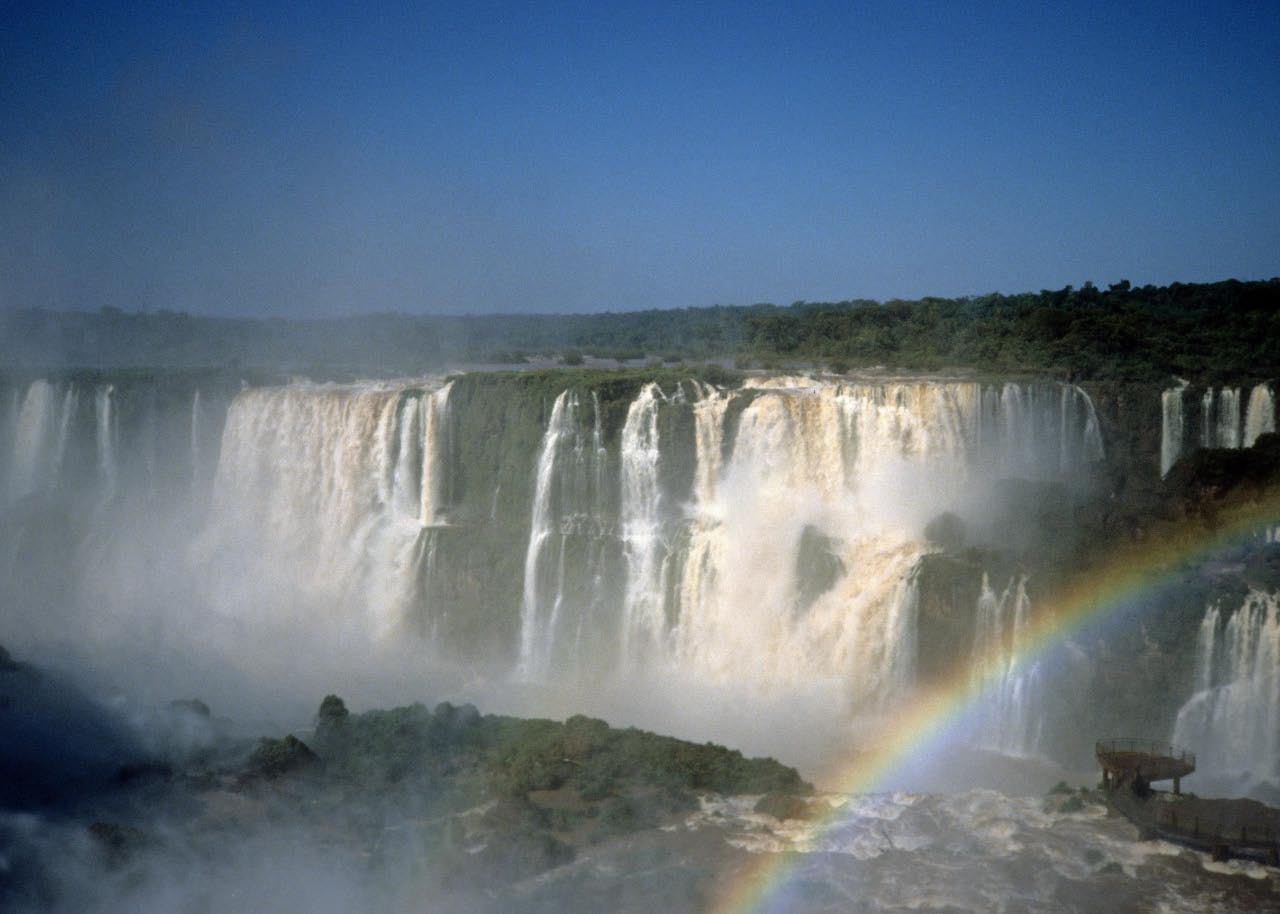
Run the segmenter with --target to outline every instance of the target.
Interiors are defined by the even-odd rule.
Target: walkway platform
[[[1164,839],[1213,854],[1214,859],[1224,860],[1234,856],[1258,859],[1273,866],[1280,866],[1280,811],[1250,799],[1207,799],[1180,796],[1180,780],[1195,770],[1195,755],[1168,744],[1132,739],[1100,740],[1096,745],[1096,755],[1104,773],[1103,783],[1109,805],[1137,826],[1142,840]],[[1152,792],[1150,783],[1173,779],[1174,793]]]
[[[1181,779],[1195,771],[1196,761],[1194,754],[1173,745],[1147,740],[1119,738],[1099,741],[1095,744],[1095,755],[1103,770],[1105,788],[1109,790],[1123,784],[1148,785],[1157,781],[1172,780],[1174,794],[1180,794]]]

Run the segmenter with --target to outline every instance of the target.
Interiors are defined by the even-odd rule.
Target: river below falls
[[[505,902],[517,900],[525,910],[840,912],[1015,912],[1171,914],[1280,911],[1280,870],[1247,861],[1213,862],[1208,856],[1162,841],[1138,841],[1135,827],[1091,798],[1075,811],[1057,811],[1061,798],[1013,797],[986,789],[952,794],[822,794],[815,803],[831,812],[822,821],[782,821],[754,812],[754,797],[708,799],[681,823],[584,851],[574,862],[516,886]]]

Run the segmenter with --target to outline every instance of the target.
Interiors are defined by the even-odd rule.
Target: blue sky
[[[1035,290],[1069,284],[1263,278],[1280,274],[1280,5],[1261,4],[594,4],[185,5],[6,5],[0,25],[0,307],[175,309],[214,314],[303,316],[389,310],[419,312],[579,311]]]

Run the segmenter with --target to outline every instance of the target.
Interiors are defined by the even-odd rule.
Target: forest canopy
[[[108,308],[92,311],[12,310],[0,313],[0,359],[13,369],[88,368],[256,368],[285,371],[344,370],[369,374],[411,373],[472,364],[520,362],[538,356],[581,365],[584,355],[599,359],[732,360],[742,367],[815,366],[841,371],[874,367],[928,371],[966,369],[982,372],[1045,374],[1074,379],[1160,380],[1175,375],[1202,382],[1257,380],[1280,375],[1280,277],[1265,281],[1133,287],[1125,280],[1101,289],[1091,284],[1041,292],[911,300],[815,302],[581,314],[410,315],[386,314],[302,320],[205,317],[175,311],[131,312]]]

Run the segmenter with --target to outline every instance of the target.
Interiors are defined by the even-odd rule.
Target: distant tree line
[[[746,315],[748,350],[764,360],[803,358],[842,367],[874,365],[920,369],[966,368],[996,372],[1027,372],[1096,379],[1154,380],[1174,375],[1205,381],[1274,378],[1280,371],[1280,278],[1268,281],[1133,287],[1124,280],[1102,291],[1092,284],[1024,294],[876,302],[803,303]]]
[[[409,373],[465,364],[518,362],[532,356],[557,357],[568,364],[581,364],[584,358],[685,360],[732,359],[742,366],[814,365],[840,370],[874,366],[921,370],[960,369],[1098,379],[1154,380],[1176,375],[1208,383],[1280,376],[1280,278],[1266,281],[1133,287],[1125,280],[1100,290],[1091,283],[1035,293],[885,301],[798,302],[786,307],[768,304],[586,314],[432,315],[384,314],[305,320],[202,317],[179,312],[9,310],[0,314],[0,360],[9,368],[120,367],[181,368],[240,367],[306,372]]]

